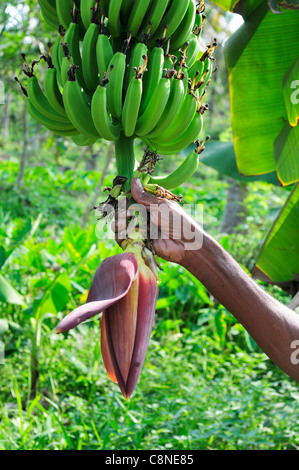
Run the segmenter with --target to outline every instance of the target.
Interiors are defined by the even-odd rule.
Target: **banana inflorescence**
[[[209,108],[203,101],[206,89],[210,82],[213,71],[213,52],[217,44],[216,40],[203,51],[201,47],[200,36],[205,17],[204,1],[186,0],[38,0],[43,17],[57,32],[57,36],[48,47],[48,54],[42,56],[48,66],[41,86],[35,73],[40,66],[40,59],[29,65],[24,57],[27,86],[22,88],[27,97],[28,111],[37,121],[56,134],[69,137],[78,145],[89,145],[99,139],[117,141],[122,136],[132,139],[137,138],[143,140],[150,152],[163,155],[179,153],[193,142],[197,142],[202,131],[204,112]],[[181,169],[177,169],[171,185],[183,178],[177,178],[179,172],[185,180],[194,170],[196,151],[192,159],[188,158]]]
[[[161,197],[181,202],[181,197],[169,192],[188,180],[198,167],[198,156],[204,149],[209,136],[201,142],[203,116],[208,107],[203,100],[213,73],[213,52],[217,44],[216,40],[202,51],[200,37],[205,17],[204,0],[38,0],[43,17],[56,32],[56,36],[48,46],[48,52],[30,64],[23,54],[26,85],[16,78],[27,100],[27,109],[33,118],[55,134],[70,138],[77,146],[89,146],[101,139],[114,142],[118,176],[113,180],[113,187],[104,189],[109,193],[108,199],[96,208],[101,216],[107,217],[107,206],[118,209],[118,197],[124,193],[130,205],[134,202],[130,193],[130,183],[134,175],[138,176],[146,190]],[[149,233],[143,239],[139,223],[136,233],[129,232],[120,244],[125,253],[102,263],[97,272],[85,305],[70,313],[58,326],[56,333],[68,330],[102,311],[101,350],[108,376],[118,384],[127,400],[134,390],[143,364],[151,333],[158,292],[158,265]],[[161,155],[177,154],[193,143],[195,147],[179,167],[170,175],[157,177],[154,169]],[[134,157],[134,141],[137,137],[147,145],[140,163]],[[48,67],[42,75],[43,83],[38,79],[41,63]]]

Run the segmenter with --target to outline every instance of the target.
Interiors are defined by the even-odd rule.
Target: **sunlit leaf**
[[[240,173],[247,175],[258,175],[268,173],[276,170],[276,161],[274,157],[274,143],[281,132],[288,117],[282,90],[283,77],[298,56],[298,35],[299,11],[289,10],[280,15],[274,14],[269,10],[267,2],[264,1],[227,42],[225,49],[226,63],[229,75],[232,115],[232,126],[237,163]]]
[[[206,145],[206,149],[199,157],[200,162],[214,169],[222,174],[243,182],[264,181],[279,186],[281,185],[277,177],[277,173],[273,172],[262,175],[244,176],[238,171],[233,142],[229,142],[209,141]]]
[[[298,124],[299,120],[299,57],[296,60],[287,72],[283,79],[283,93],[285,105],[286,106],[289,124],[294,127]]]
[[[63,273],[58,275],[54,281],[45,289],[42,296],[34,301],[33,307],[33,311],[36,316],[40,316],[47,313],[51,313],[55,314],[59,312],[64,310],[68,302],[69,297],[69,293],[71,289],[71,283],[69,277],[66,273]]]
[[[24,303],[24,299],[4,277],[0,275],[0,302],[4,302],[17,305],[23,305]]]
[[[287,122],[283,129],[277,138],[274,143],[274,153],[277,169],[277,173],[282,185],[288,185],[294,183],[299,180],[299,157],[298,153],[299,147],[298,143],[299,141],[299,124],[295,127],[291,127]]]
[[[247,18],[261,3],[265,1],[266,0],[246,0],[248,1],[240,0],[213,0],[213,4],[214,3],[221,7],[225,9],[241,15],[245,18]]]
[[[253,270],[253,275],[259,278],[269,279],[275,282],[283,282],[295,280],[299,275],[299,187],[298,183],[291,193],[279,216],[273,225],[271,230],[260,252]]]

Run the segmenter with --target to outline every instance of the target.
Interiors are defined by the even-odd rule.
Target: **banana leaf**
[[[246,0],[248,1],[241,0],[235,1],[237,0],[212,0],[215,4],[223,8],[232,12],[237,13],[243,16],[245,20],[260,4],[264,2],[264,0]]]
[[[234,149],[234,144],[232,142],[208,141],[205,151],[199,155],[199,162],[216,170],[221,174],[246,183],[257,181],[263,181],[277,186],[281,186],[275,171],[273,172],[262,175],[244,176],[238,171]],[[183,151],[183,154],[187,156],[195,146],[193,144]]]
[[[276,284],[294,295],[298,291],[299,285],[299,189],[299,184],[297,183],[290,194],[278,217],[274,223],[261,249],[252,272],[253,276],[267,282]]]
[[[24,300],[21,294],[18,293],[14,288],[4,277],[0,275],[0,302],[3,302],[16,305],[22,305],[24,304]]]
[[[296,112],[289,102],[290,95],[297,97],[298,93],[288,85],[295,83],[292,79],[297,73],[297,62],[299,54],[299,5],[298,1],[238,1],[218,0],[213,2],[234,12],[242,14],[245,22],[227,41],[225,47],[225,58],[229,76],[232,126],[237,165],[241,175],[260,175],[276,171],[281,184],[285,186],[298,181],[298,159],[299,147],[297,123],[293,126]],[[285,127],[288,122],[291,129]]]

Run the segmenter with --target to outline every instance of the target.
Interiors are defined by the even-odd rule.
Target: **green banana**
[[[92,22],[89,27],[84,37],[82,47],[82,61],[83,77],[87,87],[90,93],[93,93],[97,87],[99,83],[98,71],[96,58],[97,56],[97,43],[99,35],[100,29],[100,25],[96,22]]]
[[[67,56],[63,58],[61,65],[61,80],[62,88],[63,88],[68,79],[68,71],[70,67],[70,63],[72,63],[72,59],[71,56]]]
[[[99,138],[100,137],[93,123],[90,105],[88,97],[81,88],[75,74],[75,65],[69,68],[69,78],[63,88],[63,102],[68,116],[74,127],[82,134],[95,138]]]
[[[95,0],[81,0],[80,7],[81,18],[84,26],[86,30],[88,29],[91,23],[92,13],[93,8],[95,4]]]
[[[40,4],[41,9],[44,9],[50,14],[57,18],[56,5],[54,1],[54,3],[49,0],[38,0],[39,6]]]
[[[185,88],[183,80],[173,77],[171,80],[171,87],[169,99],[166,107],[160,119],[157,124],[152,131],[148,133],[147,138],[150,139],[154,139],[159,136],[170,126],[174,119],[182,104],[185,97]]]
[[[157,146],[163,145],[166,142],[171,142],[179,136],[183,134],[191,123],[195,115],[197,107],[197,102],[193,95],[187,94],[184,99],[183,102],[174,119],[167,129],[153,140],[153,143]]]
[[[130,58],[129,65],[126,72],[125,81],[125,88],[127,89],[130,83],[132,78],[135,77],[135,73],[134,68],[138,68],[141,67],[144,62],[144,56],[147,56],[148,52],[148,50],[146,44],[142,42],[138,42],[134,47]]]
[[[160,119],[162,115],[167,104],[170,92],[170,79],[162,77],[160,81],[155,89],[155,93],[154,98],[150,100],[148,104],[143,113],[138,119],[136,126],[136,135],[141,136],[139,137],[146,136],[156,126]]]
[[[121,16],[123,19],[127,19],[129,15],[132,8],[132,0],[122,0],[121,11]],[[109,3],[109,0],[108,1]]]
[[[27,109],[29,113],[33,118],[33,119],[41,124],[45,127],[53,132],[58,135],[69,136],[77,134],[78,132],[71,124],[59,123],[57,121],[50,119],[43,114],[38,110],[35,107],[29,99],[28,99],[26,103]]]
[[[135,0],[135,2],[131,10],[131,12],[129,18],[127,22],[127,33],[131,32],[132,36],[133,37],[134,37],[138,34],[139,30],[141,27],[144,17],[152,0]]]
[[[71,138],[74,143],[79,146],[89,146],[94,144],[98,139],[89,137],[83,134],[80,134],[76,135],[71,137]]]
[[[100,136],[104,139],[108,141],[113,141],[117,140],[120,136],[121,127],[120,124],[113,124],[109,115],[107,111],[107,91],[106,86],[101,84],[97,88],[93,96],[91,105],[91,109],[93,121],[96,128]]]
[[[79,24],[75,16],[71,22],[64,36],[64,41],[66,44],[73,63],[78,67],[77,72],[77,76],[80,83],[83,88],[85,88],[83,73],[83,68],[81,56],[80,45],[80,35]]]
[[[120,11],[121,13],[122,0],[110,0],[109,4],[108,19],[108,28],[112,36],[116,38],[120,36],[122,28],[121,24]]]
[[[104,73],[108,72],[109,63],[111,60],[114,54],[112,46],[108,36],[106,34],[100,33],[97,40],[96,49],[96,55],[99,77],[100,81],[102,81],[104,77]]]
[[[107,88],[107,103],[108,109],[112,116],[118,119],[122,119],[121,118],[123,103],[123,85],[125,76],[126,68],[126,55],[125,51],[123,52],[116,52],[113,56],[109,64],[108,69],[111,71]]]
[[[59,88],[57,78],[57,70],[53,67],[49,67],[46,72],[44,78],[44,91],[47,98],[52,107],[60,114],[67,117],[64,107],[62,95]]]
[[[182,185],[186,181],[188,181],[198,168],[198,155],[194,149],[192,151],[179,167],[172,173],[166,176],[152,176],[148,184],[156,184],[168,190],[170,190]]]
[[[180,134],[178,138],[168,144],[162,143],[156,144],[156,142],[150,141],[156,146],[158,153],[162,155],[166,155],[174,153],[179,153],[186,148],[193,142],[198,139],[203,125],[203,117],[201,113],[197,111],[193,119],[184,133]]]
[[[44,19],[46,23],[54,29],[56,29],[58,24],[58,17],[57,20],[55,19],[50,15],[48,13],[46,10],[41,8],[41,12]]]
[[[196,16],[195,21],[193,33],[198,36],[201,34],[203,24],[206,18],[205,14],[204,13],[205,9],[204,0],[202,0],[197,4],[196,9]]]
[[[192,66],[188,70],[188,74],[191,80],[195,77],[196,73],[198,77],[202,77],[202,76],[204,73],[205,66],[205,62],[204,62],[199,59],[197,59]]]
[[[146,67],[147,61],[147,56],[143,55],[144,65],[139,67],[135,67],[135,75],[131,78],[126,94],[123,108],[122,117],[122,124],[124,131],[125,136],[130,137],[134,134],[138,118],[142,95],[142,79],[143,73]]]
[[[74,4],[73,0],[56,0],[56,8],[57,14],[59,21],[63,26],[66,30],[67,29],[71,21],[73,9],[74,9]]]
[[[179,27],[176,31],[171,38],[171,50],[178,50],[181,46],[185,44],[193,30],[196,14],[196,9],[195,4],[193,0],[189,0],[188,8],[182,21]]]
[[[59,21],[57,14],[56,9],[48,0],[39,0],[39,4],[41,9],[42,14],[44,18],[48,24],[56,29],[58,25]]]
[[[185,62],[188,68],[191,68],[198,58],[199,60],[202,53],[200,49],[201,47],[200,43],[200,39],[195,35],[192,32],[188,39],[188,48],[186,52],[186,57]]]
[[[51,50],[51,55],[53,64],[56,70],[57,77],[57,81],[60,86],[62,85],[61,78],[61,66],[59,58],[59,50],[61,46],[60,45],[61,40],[60,36],[58,36],[52,45]]]
[[[40,113],[45,116],[45,117],[58,123],[62,123],[70,124],[68,119],[66,116],[59,113],[54,109],[48,100],[41,88],[37,78],[34,74],[33,76],[28,76],[27,87],[28,98],[29,100],[37,110]]]
[[[107,17],[108,17],[109,9],[109,4],[110,0],[101,0],[100,2],[100,6],[101,10],[105,15]]]
[[[171,0],[153,0],[145,16],[142,26],[143,30],[147,28],[149,23],[151,23],[151,35],[153,35],[154,34],[161,23],[168,6],[170,4]]]
[[[168,26],[165,34],[166,40],[173,35],[175,31],[179,28],[189,6],[189,2],[194,0],[183,1],[181,0],[172,0],[168,10],[163,18],[163,20],[160,24],[155,33],[152,37],[152,42],[162,36],[166,25]]]
[[[148,60],[148,71],[144,77],[144,81],[142,101],[141,105],[140,112],[143,113],[148,104],[152,99],[154,95],[157,86],[161,79],[163,74],[164,64],[164,51],[162,47],[158,47],[153,48],[149,55]]]

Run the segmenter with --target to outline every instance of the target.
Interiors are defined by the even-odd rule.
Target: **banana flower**
[[[101,263],[96,272],[88,295],[86,304],[80,306],[66,316],[57,326],[56,333],[66,332],[83,322],[102,312],[101,327],[101,351],[104,364],[109,377],[114,382],[118,384],[124,397],[128,400],[133,393],[143,366],[152,330],[158,293],[158,286],[155,274],[144,262],[141,249],[131,247],[131,251],[126,251],[120,254],[107,258]]]

